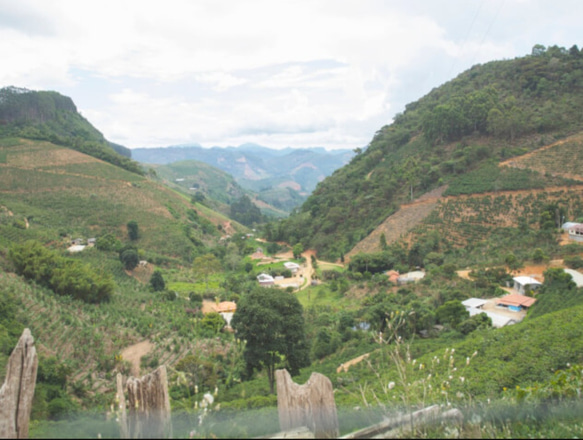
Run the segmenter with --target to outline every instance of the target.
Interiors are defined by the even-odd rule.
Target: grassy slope
[[[181,260],[188,259],[195,250],[193,245],[185,236],[186,225],[191,228],[191,235],[206,242],[219,232],[203,228],[201,224],[187,217],[186,212],[193,207],[187,199],[165,186],[78,152],[41,141],[19,140],[17,144],[9,146],[0,146],[0,154],[6,158],[0,165],[0,190],[2,205],[17,218],[28,218],[30,228],[19,234],[22,238],[46,236],[44,241],[58,240],[59,234],[89,238],[111,232],[123,241],[126,237],[126,225],[131,219],[138,222],[140,230],[139,248],[148,249],[156,253]],[[198,209],[203,217],[208,216],[214,224],[228,221],[224,217],[206,209]],[[5,235],[18,239],[10,230],[12,226],[6,221],[1,227],[6,229]]]

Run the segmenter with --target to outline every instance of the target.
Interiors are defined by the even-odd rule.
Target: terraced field
[[[525,155],[505,161],[500,166],[504,166],[518,168],[528,168],[542,173],[546,173],[557,176],[583,181],[583,132],[543,147]]]

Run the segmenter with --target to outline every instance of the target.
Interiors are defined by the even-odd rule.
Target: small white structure
[[[514,288],[520,295],[525,295],[528,290],[532,290],[533,291],[539,288],[542,284],[537,280],[531,277],[525,276],[513,277],[514,284]]]
[[[66,249],[71,253],[75,253],[80,252],[84,250],[86,246],[84,245],[73,245]]]
[[[425,272],[421,271],[413,271],[408,273],[407,273],[398,277],[397,280],[397,284],[399,285],[416,282],[424,278],[425,276]]]
[[[477,309],[481,309],[488,301],[483,299],[475,298],[469,298],[469,299],[462,301],[462,305],[464,305],[467,311],[468,310],[473,308]]]
[[[267,274],[263,273],[262,273],[257,276],[257,279],[260,285],[268,287],[274,285],[275,281],[273,277]]]
[[[565,223],[562,228],[567,230],[567,231],[569,235],[569,239],[579,242],[583,242],[583,224],[568,222],[570,223]]]
[[[284,265],[284,267],[292,272],[292,274],[296,274],[300,267],[297,263],[289,262],[285,262]]]

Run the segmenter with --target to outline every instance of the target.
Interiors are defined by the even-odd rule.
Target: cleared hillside
[[[415,227],[421,223],[433,210],[439,202],[441,196],[446,188],[441,187],[423,196],[411,203],[402,205],[396,213],[390,216],[369,235],[355,246],[346,256],[350,257],[360,252],[367,253],[377,252],[381,251],[380,238],[383,233],[387,244],[391,244],[403,238]]]
[[[524,155],[504,161],[501,165],[513,168],[524,169],[526,168],[540,172],[571,179],[583,180],[583,133],[580,133],[563,139]]]
[[[195,206],[191,204],[189,199],[160,184],[85,154],[47,142],[22,139],[5,139],[0,142],[0,204],[12,215],[2,217],[0,244],[7,245],[14,241],[36,238],[44,242],[66,243],[67,237],[74,238],[80,237],[89,238],[111,233],[121,240],[127,240],[126,224],[131,220],[138,221],[140,232],[138,247],[151,250],[152,254],[188,261],[205,242],[219,235],[216,226],[229,220],[225,217],[207,210],[204,215],[199,215]],[[29,226],[23,230],[15,226],[14,219],[26,220]]]

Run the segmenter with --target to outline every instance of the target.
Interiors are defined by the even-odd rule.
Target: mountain
[[[0,88],[0,137],[10,136],[23,138],[49,141],[54,144],[66,146],[139,174],[143,172],[138,164],[130,160],[131,152],[128,148],[110,142],[82,116],[78,112],[76,106],[70,98],[53,91],[32,91],[27,89],[14,87]]]
[[[323,148],[274,150],[254,144],[244,144],[238,147],[219,148],[221,147],[204,148],[199,145],[190,145],[159,148],[140,148],[131,150],[133,157],[140,162],[150,164],[167,164],[178,161],[195,160],[203,162],[218,168],[232,175],[241,186],[258,194],[258,198],[284,211],[289,212],[304,201],[320,181],[340,167],[346,164],[355,153],[350,150],[327,151]]]
[[[575,46],[569,50],[554,46],[544,50],[538,50],[531,55],[511,60],[495,61],[475,66],[416,101],[407,105],[404,112],[396,115],[392,124],[380,128],[366,149],[352,159],[350,163],[322,181],[296,214],[278,225],[278,233],[272,238],[294,242],[300,241],[306,246],[315,248],[323,255],[336,258],[347,253],[405,203],[410,203],[423,194],[449,184],[444,196],[579,184],[568,175],[559,174],[554,177],[541,169],[527,169],[499,168],[502,163],[583,131],[583,53]]]

